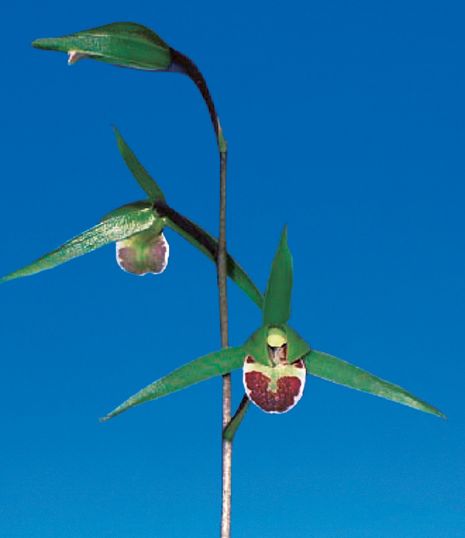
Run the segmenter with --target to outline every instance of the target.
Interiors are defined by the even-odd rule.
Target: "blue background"
[[[2,274],[16,269],[93,224],[107,211],[143,196],[119,157],[111,130],[114,123],[161,185],[173,207],[217,233],[217,154],[208,115],[196,88],[181,75],[142,73],[86,61],[68,69],[65,55],[34,50],[29,45],[34,38],[63,34],[115,21],[133,20],[150,26],[174,47],[191,56],[204,72],[216,101],[229,145],[229,248],[263,289],[282,225],[287,222],[295,269],[292,325],[318,349],[326,350],[410,389],[449,414],[448,422],[310,377],[302,402],[289,415],[269,416],[253,407],[239,432],[234,451],[233,535],[237,537],[414,538],[461,537],[465,535],[464,323],[465,297],[465,220],[464,11],[462,2],[401,1],[233,2],[66,2],[45,1],[3,5],[0,111]],[[135,278],[118,270],[111,246],[49,272],[1,286],[1,354],[0,535],[10,538],[87,537],[107,538],[217,536],[220,505],[220,379],[213,380],[134,410],[102,426],[96,419],[141,387],[174,368],[219,346],[218,310],[214,266],[169,231],[170,268],[160,277]],[[260,323],[259,311],[230,283],[230,344],[240,344]],[[234,375],[234,402],[242,396],[240,373]]]

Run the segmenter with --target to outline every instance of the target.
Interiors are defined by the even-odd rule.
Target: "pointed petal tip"
[[[47,49],[48,38],[40,38],[35,40],[31,43],[32,47],[40,49]]]
[[[55,38],[41,38],[37,39],[32,42],[32,47],[39,49],[46,50],[65,51],[61,42],[60,38]]]

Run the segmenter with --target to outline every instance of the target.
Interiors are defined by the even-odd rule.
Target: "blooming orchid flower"
[[[157,274],[162,273],[167,266],[169,254],[169,245],[163,233],[165,227],[171,228],[213,261],[216,261],[217,241],[199,226],[169,206],[161,189],[138,160],[117,129],[115,129],[118,148],[131,173],[147,195],[149,199],[125,205],[107,214],[100,223],[63,244],[63,245],[26,266],[10,273],[0,279],[0,283],[35,274],[45,270],[54,268],[77,257],[87,254],[110,243],[116,243],[116,257],[118,265],[125,271],[136,275]],[[228,275],[260,308],[263,300],[259,291],[247,274],[229,254],[227,260]]]
[[[250,401],[267,413],[285,413],[294,407],[302,396],[308,374],[354,389],[366,392],[444,418],[442,412],[400,387],[382,379],[334,356],[315,350],[288,325],[293,276],[292,259],[287,242],[287,230],[284,229],[278,249],[274,259],[264,298],[263,311],[263,324],[242,346],[228,348],[212,353],[186,364],[144,388],[117,407],[101,420],[107,420],[139,404],[162,397],[213,377],[223,375],[242,368],[244,387]]]

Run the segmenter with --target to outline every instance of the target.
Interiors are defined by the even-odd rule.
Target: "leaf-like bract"
[[[223,434],[223,438],[228,441],[232,441],[247,412],[250,405],[250,401],[247,396],[244,396],[236,412],[230,421],[224,429]]]
[[[307,370],[310,374],[332,382],[338,384],[354,389],[372,394],[440,417],[446,418],[444,414],[434,407],[410,393],[401,387],[379,378],[368,372],[354,365],[323,352],[312,350],[305,358]]]
[[[156,34],[146,27],[134,23],[125,22],[121,23],[114,23],[56,38],[47,38],[35,40],[32,46],[42,49],[71,53],[70,60],[88,57],[100,61],[120,66],[146,70],[167,70],[171,64],[171,56],[170,47]]]
[[[157,380],[141,390],[117,407],[101,420],[105,421],[133,407],[146,402],[157,399],[183,389],[210,378],[223,375],[243,366],[245,353],[242,347],[236,347],[234,348],[227,348],[207,355],[197,359],[184,365],[167,375]]]

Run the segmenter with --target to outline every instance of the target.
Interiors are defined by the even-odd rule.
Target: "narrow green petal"
[[[220,376],[228,373],[235,369],[242,367],[244,360],[244,350],[240,347],[224,349],[207,355],[188,363],[162,378],[154,382],[138,392],[113,410],[101,420],[105,421],[137,405],[153,400],[157,399],[188,387],[192,385],[216,376]]]
[[[425,412],[433,414],[442,418],[446,418],[442,412],[429,404],[413,395],[401,387],[379,378],[369,373],[358,367],[328,354],[314,350],[304,358],[309,373],[320,378],[357,390],[363,391]]]
[[[171,64],[171,55],[170,48],[159,36],[149,29],[139,24],[125,23],[114,23],[56,38],[47,38],[35,40],[32,45],[37,48],[69,53],[69,63],[73,63],[82,58],[90,58],[100,61],[120,66],[148,70],[167,70]]]
[[[218,245],[217,240],[202,228],[167,205],[162,203],[156,203],[155,208],[158,214],[166,219],[166,227],[169,227],[175,231],[214,262],[216,261],[216,256]],[[262,308],[263,302],[263,298],[260,292],[252,280],[240,265],[228,254],[227,257],[227,269],[228,275],[249,297],[259,308]]]
[[[127,144],[117,128],[114,126],[114,130],[119,150],[126,164],[134,177],[140,186],[146,193],[150,201],[153,202],[159,200],[165,201],[164,195],[157,183],[156,183],[137,158],[136,156]]]
[[[109,216],[99,224],[70,240],[57,249],[43,256],[34,262],[1,278],[0,284],[14,279],[32,275],[45,270],[51,269],[72,259],[88,253],[112,242],[124,239],[149,228],[154,224],[156,218],[151,208],[141,208],[128,206],[119,210],[114,216]]]
[[[287,227],[284,227],[278,249],[274,258],[265,296],[264,303],[264,324],[279,325],[284,324],[290,319],[290,308],[293,279],[292,257],[287,242]]]

